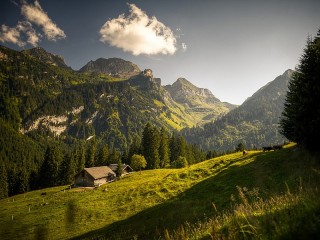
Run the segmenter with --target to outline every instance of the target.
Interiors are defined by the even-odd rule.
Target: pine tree
[[[7,171],[5,167],[3,159],[1,157],[0,162],[0,199],[8,197],[8,193],[9,189],[8,180]]]
[[[131,165],[131,162],[130,161],[133,155],[136,154],[141,154],[141,141],[139,137],[136,136],[134,137],[129,149],[128,156],[128,160],[129,160],[128,164]]]
[[[56,145],[52,145],[48,146],[45,154],[45,158],[40,171],[40,179],[42,187],[49,187],[58,185],[60,181],[59,177],[60,177],[59,171],[60,165],[62,161],[62,156],[60,146]]]
[[[280,123],[281,133],[290,140],[302,145],[308,149],[314,151],[319,151],[318,145],[316,139],[318,139],[320,134],[320,31],[319,29],[317,37],[313,40],[309,37],[299,64],[289,84],[285,104]]]
[[[182,136],[178,136],[177,141],[177,147],[176,145],[177,151],[177,155],[182,157],[186,157],[187,155],[187,145],[186,141]]]
[[[85,148],[84,144],[80,144],[77,151],[76,151],[77,167],[77,172],[79,172],[83,170],[85,166],[86,159]]]
[[[93,139],[90,144],[88,150],[87,156],[86,167],[94,167],[95,165],[95,159],[96,147],[96,143],[95,139]]]
[[[147,161],[147,168],[150,169],[155,169],[160,167],[159,148],[160,141],[159,140],[159,132],[157,128],[150,125],[152,124],[148,123],[147,124],[144,129],[143,133],[142,142],[142,148],[143,154]]]
[[[110,164],[117,164],[120,158],[121,161],[121,155],[120,151],[116,148],[116,149],[111,150],[111,154],[109,156],[109,160]]]
[[[168,167],[166,166],[170,165],[170,158],[169,141],[169,137],[167,131],[163,128],[161,128],[160,133],[160,142],[159,151],[160,163],[160,167],[163,168]]]
[[[117,165],[118,166],[116,172],[116,176],[117,174],[118,178],[122,178],[121,177],[123,171],[122,170],[123,168],[122,163],[120,155],[118,158]]]
[[[178,147],[177,137],[176,137],[175,133],[173,133],[170,139],[169,145],[170,151],[170,164],[177,160],[179,156]]]
[[[99,149],[99,152],[97,156],[98,156],[96,161],[98,166],[108,166],[110,164],[109,159],[109,151],[108,146],[109,145],[105,144]]]
[[[60,168],[60,174],[61,184],[68,184],[72,183],[77,172],[76,159],[76,152],[72,150],[71,154],[67,154],[64,158]]]

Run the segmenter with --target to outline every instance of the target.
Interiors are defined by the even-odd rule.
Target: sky
[[[171,84],[181,76],[200,88],[207,88],[222,101],[240,105],[257,90],[280,75],[288,69],[294,69],[297,65],[309,34],[315,36],[320,26],[320,0],[314,0],[198,0],[139,0],[93,0],[1,0],[0,17],[0,44],[18,50],[27,49],[38,46],[50,52],[64,57],[66,64],[75,70],[79,69],[92,59],[117,57],[122,58],[138,65],[141,70],[152,68],[154,77],[162,78],[162,85]]]

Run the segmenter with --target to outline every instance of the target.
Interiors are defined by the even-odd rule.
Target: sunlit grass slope
[[[291,223],[284,223],[284,229],[280,229],[281,223],[266,225],[270,229],[266,229],[255,219],[263,219],[267,222],[266,215],[273,216],[301,205],[299,209],[301,214],[318,211],[314,218],[318,220],[310,231],[319,224],[319,216],[320,208],[315,199],[320,195],[317,189],[320,182],[320,173],[319,161],[301,152],[294,147],[290,147],[280,151],[264,153],[257,151],[244,156],[240,153],[231,154],[203,162],[184,169],[167,169],[144,171],[126,176],[122,180],[101,187],[92,191],[84,191],[76,189],[68,190],[64,187],[59,187],[35,191],[5,199],[0,201],[0,239],[65,239],[69,238],[136,239],[209,239],[216,237],[234,238],[245,237],[263,238],[264,234],[269,231],[276,236],[283,236],[290,233],[290,228],[302,219],[290,218]],[[286,217],[274,221],[285,221]],[[246,236],[243,232],[249,232]]]

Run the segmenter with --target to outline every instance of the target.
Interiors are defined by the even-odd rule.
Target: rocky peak
[[[64,60],[61,56],[50,53],[44,50],[44,49],[40,47],[36,47],[31,49],[25,50],[23,50],[22,53],[33,57],[36,58],[41,61],[51,65],[63,68],[67,68],[69,69],[71,68],[67,66]]]
[[[96,59],[98,60],[88,62],[85,66],[80,69],[79,72],[99,73],[108,74],[117,77],[125,78],[129,78],[136,75],[140,73],[141,71],[137,65],[132,63],[133,62],[128,61],[118,58],[107,58],[109,59],[101,58]]]
[[[180,103],[186,103],[190,106],[194,106],[198,105],[202,103],[213,103],[220,102],[220,100],[215,97],[211,92],[210,90],[203,88],[199,88],[194,85],[186,79],[184,78],[178,78],[177,81],[170,85],[165,86],[165,88],[171,95],[174,100]]]
[[[140,73],[142,74],[142,75],[146,77],[153,78],[153,73],[151,69],[146,69]]]
[[[130,78],[130,84],[135,86],[139,86],[140,89],[153,90],[160,91],[161,85],[161,79],[159,78],[155,78],[153,77],[153,73],[151,69],[146,69],[142,71],[141,70],[140,74],[134,76]]]

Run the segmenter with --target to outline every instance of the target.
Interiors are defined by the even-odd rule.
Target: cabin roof
[[[129,169],[130,171],[134,171],[133,170],[130,166],[126,164],[122,164],[122,170]],[[116,171],[118,168],[118,164],[110,164],[109,167],[114,171]]]
[[[98,179],[106,177],[110,174],[112,175],[116,175],[112,170],[112,169],[107,166],[102,166],[98,167],[84,168],[84,172],[85,171],[95,179]]]

